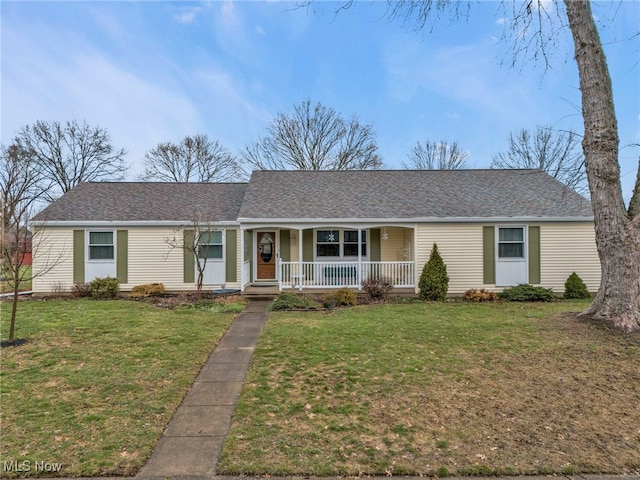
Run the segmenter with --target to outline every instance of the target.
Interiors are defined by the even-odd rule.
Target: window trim
[[[203,234],[218,232],[220,232],[221,236],[219,243],[212,243],[202,244],[205,245],[210,246],[214,245],[215,246],[219,245],[221,248],[221,255],[219,258],[207,257],[206,260],[207,263],[211,261],[218,262],[224,262],[225,258],[225,239],[226,237],[224,229],[208,229],[201,231],[196,231],[196,257],[201,260],[205,260],[205,258],[200,256],[200,244],[199,240]]]
[[[321,227],[313,229],[313,247],[314,261],[357,261],[359,257],[363,260],[368,260],[369,256],[369,253],[367,237],[369,236],[366,232],[370,229],[361,229],[362,232],[360,246],[365,248],[366,254],[356,255],[344,255],[345,238],[344,231],[351,231],[358,232],[358,229],[342,227]],[[339,256],[322,256],[318,255],[318,244],[334,244],[337,243],[339,247]],[[318,237],[317,235],[319,231],[334,231],[338,232],[338,242],[318,242]],[[348,244],[353,245],[357,245],[359,242],[345,242]],[[362,240],[364,237],[364,243]]]
[[[115,263],[117,254],[117,238],[116,231],[112,229],[85,229],[86,241],[86,262],[95,263]],[[92,258],[91,251],[91,247],[104,247],[106,246],[111,246],[113,254],[111,258],[104,258],[96,259]],[[112,244],[91,244],[91,233],[111,233],[112,237]]]
[[[528,229],[527,225],[496,225],[495,246],[495,254],[496,262],[528,262]],[[509,244],[515,244],[517,243],[522,244],[522,257],[504,257],[500,256],[500,243]],[[523,233],[522,241],[500,241],[500,229],[521,229]]]

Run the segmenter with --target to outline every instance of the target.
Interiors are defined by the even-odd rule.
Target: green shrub
[[[586,299],[591,298],[590,292],[588,290],[586,285],[579,275],[574,272],[567,278],[565,285],[564,298],[567,299]]]
[[[377,301],[382,300],[386,300],[390,292],[393,288],[393,283],[389,278],[383,277],[371,276],[362,282],[362,290],[368,295],[369,299]]]
[[[148,297],[155,297],[163,295],[165,292],[165,286],[161,283],[153,283],[149,284],[146,284],[134,286],[131,292],[131,296],[139,298]]]
[[[350,289],[346,288],[342,288],[334,292],[326,295],[324,299],[324,303],[325,307],[330,308],[337,306],[353,306],[357,304],[357,296],[356,292]]]
[[[463,300],[474,302],[491,302],[499,300],[498,295],[494,292],[488,291],[484,289],[470,289],[465,292],[463,296]]]
[[[90,282],[89,285],[91,292],[91,297],[95,299],[111,299],[116,297],[119,287],[119,283],[116,278],[108,277],[103,278],[97,278]]]
[[[269,311],[280,310],[310,310],[319,309],[321,305],[307,297],[294,293],[286,292],[280,294],[272,303],[268,308]]]
[[[448,278],[446,267],[435,243],[434,244],[428,261],[424,267],[419,282],[419,293],[421,298],[426,300],[441,301],[445,300],[448,289],[449,277]]]
[[[550,289],[542,287],[537,287],[527,284],[521,284],[516,286],[508,288],[498,294],[499,298],[506,301],[527,302],[535,302],[540,301],[549,302],[555,300],[554,292]]]

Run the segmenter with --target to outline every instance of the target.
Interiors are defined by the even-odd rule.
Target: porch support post
[[[240,265],[240,274],[241,292],[244,291],[245,284],[244,271],[244,260],[245,262],[244,255],[245,250],[244,233],[244,229],[240,228]]]
[[[412,252],[414,267],[414,291],[416,294],[419,293],[419,275],[420,275],[418,266],[417,261],[417,224],[414,224],[413,231],[413,252]]]
[[[299,258],[298,277],[299,290],[302,291],[303,287],[303,229],[299,227],[298,232],[298,254]]]
[[[362,233],[362,229],[358,227],[358,261],[357,278],[358,290],[361,290],[362,286]]]

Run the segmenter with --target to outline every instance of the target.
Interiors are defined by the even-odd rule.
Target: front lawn
[[[586,309],[586,302],[559,302],[548,304],[423,304],[359,307],[331,312],[272,313],[255,355],[218,468],[218,474],[325,475],[402,474],[448,475],[618,473],[640,470],[640,337],[610,333],[569,313]]]
[[[134,475],[146,461],[176,408],[191,385],[199,370],[234,317],[227,313],[215,313],[209,308],[189,308],[165,309],[130,301],[58,300],[20,302],[15,337],[28,339],[26,345],[1,349],[1,414],[2,436],[0,451],[2,477],[15,476],[15,467],[23,469],[22,476],[43,473],[37,469],[61,463],[60,476]],[[7,339],[10,309],[8,303],[0,304],[2,338]]]
[[[21,267],[20,271],[25,273],[21,276],[27,280],[20,282],[19,291],[27,291],[31,290],[32,286],[31,273],[31,265]],[[9,282],[6,281],[6,278],[2,278],[0,275],[0,294],[13,292],[13,287],[10,286]]]

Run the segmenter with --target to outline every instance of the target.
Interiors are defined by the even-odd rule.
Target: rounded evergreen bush
[[[280,310],[315,310],[320,308],[320,305],[316,302],[309,298],[295,293],[285,292],[279,295],[271,304],[268,308],[269,311]]]
[[[586,285],[579,275],[574,272],[567,278],[565,285],[564,298],[567,299],[586,299],[591,298],[590,292],[588,290]]]
[[[419,282],[419,290],[420,298],[427,300],[440,301],[444,301],[448,290],[449,279],[445,263],[440,255],[436,244],[434,243],[428,262],[424,266]]]
[[[357,295],[355,291],[347,288],[341,288],[334,293],[330,295],[334,301],[336,306],[353,306],[357,304]]]
[[[119,283],[116,278],[108,277],[103,278],[97,278],[90,282],[89,286],[91,293],[91,297],[95,299],[111,299],[116,298],[119,287]]]
[[[550,302],[554,300],[555,296],[552,290],[544,287],[537,287],[527,284],[520,284],[516,286],[508,288],[499,293],[498,294],[499,298],[506,301],[525,302],[536,302],[541,301],[546,302]]]

